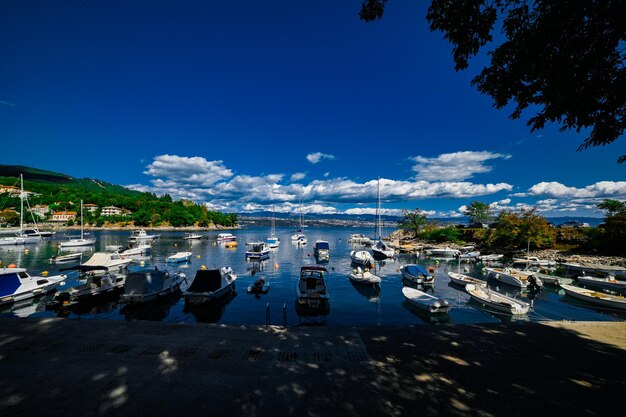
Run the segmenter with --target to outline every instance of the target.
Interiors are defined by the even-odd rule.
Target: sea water
[[[395,258],[377,262],[373,272],[382,278],[380,286],[375,288],[353,284],[347,277],[352,270],[350,250],[367,250],[366,246],[352,245],[347,241],[352,233],[372,234],[372,230],[359,228],[305,228],[308,244],[299,246],[291,241],[292,229],[278,228],[276,233],[281,242],[266,261],[252,262],[245,258],[246,242],[265,240],[271,231],[265,226],[231,231],[238,239],[238,247],[233,249],[216,240],[218,231],[199,232],[206,237],[201,240],[183,241],[184,231],[154,232],[161,235],[152,244],[152,255],[135,258],[129,269],[157,268],[186,274],[187,279],[182,286],[183,291],[201,267],[214,268],[230,266],[237,275],[236,293],[206,308],[187,311],[183,297],[176,295],[129,310],[114,299],[69,312],[46,311],[45,305],[53,295],[0,308],[0,316],[35,317],[52,317],[59,316],[112,320],[155,320],[167,322],[241,324],[369,326],[386,325],[416,325],[434,323],[485,323],[492,322],[562,320],[601,321],[626,320],[626,314],[602,309],[571,298],[555,287],[546,287],[540,292],[524,291],[496,282],[488,282],[491,288],[527,301],[532,301],[533,308],[528,315],[517,317],[489,311],[472,301],[463,288],[451,283],[447,271],[460,272],[486,280],[481,268],[469,263],[460,264],[454,259],[438,260],[416,254],[399,254]],[[301,266],[317,264],[313,252],[313,244],[318,239],[329,241],[330,260],[322,264],[329,271],[327,284],[330,294],[330,308],[326,314],[318,315],[301,314],[296,308],[296,286]],[[449,301],[452,306],[449,315],[439,316],[425,314],[411,306],[402,295],[402,286],[411,284],[403,280],[399,268],[406,263],[417,263],[435,270],[435,286],[419,288]],[[45,271],[52,275],[73,264],[50,264],[50,257],[68,252],[59,252],[58,245],[65,237],[58,235],[39,244],[22,247],[0,247],[0,259],[4,266],[11,264],[26,268],[31,275],[38,275]],[[130,236],[128,231],[99,230],[92,233],[98,238],[95,246],[81,249],[84,263],[96,251],[103,251],[106,245],[126,245]],[[247,287],[262,275],[270,285],[269,293],[259,296],[247,293]],[[191,251],[193,255],[189,263],[166,264],[166,257],[180,251]],[[70,272],[62,289],[79,284],[77,273]]]

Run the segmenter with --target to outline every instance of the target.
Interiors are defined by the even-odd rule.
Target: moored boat
[[[366,267],[370,267],[374,265],[374,259],[369,251],[351,251],[350,256],[352,263],[357,265],[361,265]]]
[[[451,307],[448,301],[442,298],[436,297],[411,287],[403,287],[402,292],[407,301],[418,308],[429,313],[437,314],[436,313],[446,314],[450,311]]]
[[[76,270],[83,274],[87,275],[86,282],[77,286],[61,291],[56,292],[52,301],[46,304],[46,307],[50,309],[63,308],[70,308],[80,303],[93,301],[101,298],[107,295],[111,295],[122,291],[125,283],[126,274],[117,273],[113,274],[109,273],[107,267],[98,266],[92,267],[79,265],[79,266],[63,269],[66,270]],[[97,274],[90,274],[98,269],[101,273]]]
[[[296,293],[297,297],[296,302],[299,305],[309,308],[322,308],[328,306],[329,300],[329,292],[326,284],[325,275],[328,273],[326,268],[319,266],[302,266],[300,272],[300,276],[296,288]]]
[[[351,234],[350,238],[348,240],[349,243],[353,244],[366,245],[370,245],[372,244],[372,240],[368,237],[362,234]]]
[[[404,279],[419,284],[429,284],[434,282],[434,275],[428,273],[421,265],[417,264],[406,264],[401,267],[400,271]]]
[[[193,255],[192,252],[184,251],[186,252],[178,252],[174,254],[167,257],[166,260],[167,263],[178,263],[185,262],[189,261],[192,255]]]
[[[488,267],[484,269],[488,272],[488,277],[501,282],[518,288],[537,287],[537,288],[542,287],[542,283],[540,279],[536,277],[532,271],[524,271],[511,268],[492,268]]]
[[[478,286],[474,284],[467,284],[465,288],[473,300],[480,304],[491,308],[497,311],[515,315],[520,315],[527,314],[531,307],[529,303],[519,300],[513,298],[492,290],[486,287]]]
[[[132,232],[129,241],[133,242],[142,241],[144,242],[151,241],[159,237],[159,235],[155,234],[148,234],[146,230],[144,229],[139,229]]]
[[[195,277],[183,294],[186,303],[194,305],[211,302],[235,291],[235,283],[237,276],[230,267],[223,267],[219,269],[201,269],[197,270]]]
[[[73,253],[54,256],[50,258],[50,263],[54,264],[65,263],[80,261],[82,257],[83,253],[81,252],[77,252]]]
[[[330,249],[328,241],[322,240],[316,240],[313,247],[314,256],[320,261],[326,261],[330,259]]]
[[[117,272],[122,270],[126,268],[132,261],[132,259],[123,257],[119,254],[114,252],[95,252],[89,260],[82,264],[82,266],[88,266],[92,267],[101,266],[107,267],[108,271]],[[94,270],[93,273],[102,273],[102,271]]]
[[[0,269],[0,305],[12,303],[45,294],[54,290],[56,286],[66,280],[67,275],[43,276],[30,276],[25,268],[10,267]]]
[[[611,276],[604,278],[589,276],[579,276],[577,279],[579,285],[586,287],[598,288],[611,291],[616,291],[622,293],[626,293],[626,281],[622,281],[618,280]]]
[[[366,268],[357,267],[353,269],[349,276],[350,280],[356,284],[369,285],[376,285],[380,284],[381,280],[379,276],[372,274],[370,270]]]
[[[237,239],[237,237],[230,233],[219,233],[217,236],[217,241],[220,242],[236,241]]]
[[[152,301],[169,294],[179,291],[181,283],[186,276],[182,273],[175,273],[171,274],[165,270],[160,270],[156,269],[146,269],[132,272],[127,275],[126,281],[124,287],[124,292],[120,297],[120,302],[127,304],[140,304]]]
[[[246,243],[251,247],[246,251],[245,256],[247,260],[260,260],[264,259],[269,258],[271,250],[266,244],[265,242],[259,241],[257,242],[250,242]]]
[[[196,233],[186,233],[184,237],[183,236],[183,240],[199,240],[204,238],[204,236],[200,234]]]
[[[270,285],[266,280],[264,277],[258,277],[255,281],[248,286],[247,291],[248,293],[260,295],[261,294],[265,294],[269,291]]]
[[[623,311],[626,311],[626,298],[621,296],[607,294],[602,292],[598,292],[588,289],[572,286],[573,285],[562,284],[561,287],[565,292],[569,296],[600,306]]]
[[[459,273],[449,271],[448,274],[449,277],[453,283],[460,285],[464,287],[468,284],[472,284],[483,287],[487,287],[487,282],[479,279],[475,278]]]

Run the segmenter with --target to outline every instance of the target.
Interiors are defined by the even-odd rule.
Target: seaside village
[[[378,269],[387,262],[397,262],[397,276],[404,284],[400,290],[405,301],[425,314],[447,316],[453,307],[450,299],[433,290],[436,282],[448,282],[463,290],[479,306],[505,315],[524,316],[531,313],[533,296],[517,297],[525,291],[539,291],[546,286],[556,287],[570,297],[610,311],[626,311],[626,265],[621,257],[591,257],[578,254],[565,255],[556,251],[530,251],[530,237],[527,251],[499,252],[485,245],[462,241],[436,243],[415,239],[407,226],[384,236],[378,194],[374,236],[350,233],[343,248],[345,255],[333,256],[333,262],[349,261],[351,272],[346,276],[354,285],[379,293],[386,277]],[[23,179],[20,188],[4,186],[0,193],[20,198],[19,229],[13,234],[0,236],[0,251],[11,251],[13,247],[27,247],[54,242],[59,251],[45,261],[51,264],[69,263],[80,277],[75,287],[59,290],[58,284],[67,280],[66,274],[33,276],[18,264],[4,265],[0,272],[1,285],[0,305],[10,304],[50,293],[54,294],[47,307],[53,309],[69,309],[116,293],[120,303],[130,305],[148,303],[169,294],[182,291],[185,303],[189,305],[211,304],[235,292],[235,282],[238,276],[231,266],[235,261],[211,269],[203,265],[191,278],[179,270],[130,268],[136,257],[150,256],[158,234],[149,232],[144,228],[133,228],[128,241],[100,246],[95,235],[85,231],[83,219],[85,213],[99,211],[101,216],[131,216],[131,211],[113,206],[99,207],[94,204],[80,202],[80,211],[51,211],[47,205],[30,206],[27,201],[35,195],[23,189]],[[315,262],[301,265],[295,293],[296,306],[312,315],[328,315],[331,291],[328,286],[329,263],[332,251],[342,253],[330,239],[317,237],[310,244],[301,211],[297,230],[287,239],[298,248],[310,248]],[[270,231],[266,239],[245,242],[244,262],[265,262],[278,252],[281,240],[276,231],[276,220],[272,214]],[[80,229],[80,235],[60,239],[53,237],[55,230],[41,230],[35,222],[28,227],[24,217],[27,208],[48,226],[71,224]],[[237,232],[206,236],[198,229],[180,236],[181,241],[215,239],[215,243],[230,249],[238,248]],[[268,276],[260,275],[248,284],[247,292],[260,295],[269,293]],[[192,261],[193,251],[185,250],[169,254],[165,258],[166,265],[179,265]],[[434,228],[431,237],[444,232],[459,235],[454,226]],[[560,228],[588,228],[587,224],[569,221]],[[440,264],[455,261],[458,268],[448,267],[443,275]],[[96,247],[98,251],[86,252],[78,249]],[[476,226],[479,232],[489,225]],[[139,265],[146,265],[144,257]]]

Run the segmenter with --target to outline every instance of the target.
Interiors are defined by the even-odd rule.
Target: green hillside
[[[19,177],[22,173],[24,180],[24,189],[36,195],[29,197],[31,207],[37,204],[49,206],[52,211],[79,211],[81,199],[86,204],[96,204],[99,208],[95,213],[85,213],[85,223],[97,226],[112,224],[133,224],[139,226],[207,226],[212,223],[229,227],[237,224],[237,215],[208,211],[204,206],[188,201],[173,201],[169,195],[158,197],[154,194],[135,191],[120,186],[89,178],[77,179],[67,175],[23,166],[0,165],[0,185],[19,186]],[[10,207],[19,207],[19,199],[6,194],[0,194],[0,210]],[[122,209],[128,214],[124,216],[102,216],[99,209],[106,206],[114,206]],[[15,224],[15,216],[5,212],[0,219],[0,223]],[[43,222],[48,219],[38,219]]]

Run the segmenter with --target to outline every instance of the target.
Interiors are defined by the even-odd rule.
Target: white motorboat
[[[87,275],[86,282],[77,286],[56,293],[52,301],[47,304],[47,308],[55,309],[58,308],[68,308],[80,303],[93,301],[108,295],[112,295],[122,290],[125,283],[126,275],[118,273],[113,274],[109,273],[107,268],[98,266],[94,267],[80,265],[75,267],[62,270],[76,270],[83,274]],[[102,273],[96,274],[90,273],[91,272],[99,271]]]
[[[219,269],[200,269],[196,272],[196,276],[187,289],[183,294],[186,303],[194,305],[211,302],[235,291],[235,283],[237,276],[230,267],[223,267]]]
[[[230,233],[219,233],[217,236],[217,241],[220,242],[236,241],[237,239],[237,237]]]
[[[561,277],[549,274],[538,272],[534,272],[533,275],[541,280],[544,285],[554,285],[556,286],[564,284],[571,284],[573,280],[572,278]]]
[[[421,265],[415,264],[407,264],[400,267],[400,271],[404,279],[415,283],[422,284],[430,284],[434,282],[434,275],[427,272]]]
[[[8,304],[31,298],[48,293],[54,290],[58,284],[62,284],[66,279],[67,275],[43,276],[30,276],[25,268],[0,268],[0,305]]]
[[[488,273],[488,277],[509,285],[519,288],[536,287],[542,287],[543,284],[540,279],[536,277],[532,271],[524,271],[511,268],[494,268],[486,267],[485,269]]]
[[[381,278],[371,273],[369,269],[366,268],[364,269],[359,266],[359,267],[353,269],[349,276],[350,280],[356,284],[369,285],[377,285],[381,283]]]
[[[38,237],[36,236],[43,237],[51,237],[56,233],[53,231],[42,231],[37,228],[34,228],[30,229],[24,229],[23,233],[21,233],[25,236],[30,237]]]
[[[193,255],[192,252],[184,251],[186,252],[178,252],[174,254],[167,257],[166,260],[167,263],[178,263],[185,262],[189,261],[192,255]]]
[[[598,288],[603,289],[611,291],[616,291],[622,293],[626,293],[626,281],[615,280],[615,277],[609,276],[605,278],[596,277],[590,276],[580,276],[577,278],[578,284],[585,287]]]
[[[526,256],[521,258],[513,258],[512,260],[514,264],[523,265],[526,267],[534,266],[547,267],[556,266],[557,262],[553,260],[541,259],[535,256]]]
[[[352,263],[357,265],[361,265],[367,267],[372,267],[374,264],[374,259],[370,252],[366,251],[351,251],[350,255]]]
[[[465,275],[460,273],[449,271],[448,274],[449,277],[453,283],[460,285],[464,287],[468,284],[473,284],[477,286],[483,287],[487,287],[487,282],[482,280]]]
[[[80,238],[70,238],[69,240],[59,243],[59,248],[81,247],[86,246],[90,246],[95,244],[96,240],[95,238],[91,238],[85,237],[84,227],[83,222],[83,200],[81,200],[80,209],[80,221],[81,225],[80,232]]]
[[[325,277],[327,273],[327,269],[319,266],[302,266],[300,272],[300,276],[296,287],[297,303],[298,305],[309,308],[323,308],[328,306],[329,302],[329,293],[326,282]]]
[[[183,240],[199,240],[204,238],[204,236],[200,234],[196,233],[186,233],[184,237],[183,236]]]
[[[328,241],[322,240],[316,240],[313,247],[314,256],[320,261],[328,261],[330,258],[330,249]]]
[[[623,311],[626,311],[626,298],[621,296],[608,294],[574,286],[565,284],[562,284],[561,287],[565,292],[569,296],[600,306]]]
[[[470,251],[468,252],[460,252],[458,256],[457,256],[459,260],[469,260],[467,261],[476,260],[480,257],[480,251]]]
[[[485,255],[480,255],[477,259],[482,262],[494,262],[502,260],[504,256],[503,254],[489,254]]]
[[[446,314],[450,311],[451,307],[448,301],[442,298],[439,298],[411,287],[402,287],[402,293],[408,302],[423,311],[434,314],[439,313]]]
[[[248,242],[247,245],[251,247],[246,251],[245,256],[247,260],[260,260],[264,259],[269,258],[271,250],[266,244],[265,242],[259,241],[257,242]]]
[[[95,252],[89,260],[82,264],[82,266],[99,267],[105,267],[111,272],[118,272],[126,268],[132,261],[132,259],[120,256],[120,254],[113,252]],[[102,273],[102,271],[95,270],[94,273]]]
[[[379,239],[376,243],[372,245],[371,249],[373,257],[376,259],[382,259],[393,258],[395,255],[395,249],[391,248],[389,244]]]
[[[50,259],[50,263],[54,264],[67,263],[71,262],[80,261],[82,258],[83,253],[81,252],[75,252],[77,253],[72,253],[63,255],[59,255],[51,257]]]
[[[299,245],[303,245],[307,244],[307,240],[306,235],[302,232],[303,226],[304,228],[302,212],[300,208],[299,209],[299,226],[295,233],[291,236],[291,241]]]
[[[151,241],[159,237],[159,235],[155,234],[148,234],[146,230],[144,229],[139,229],[132,232],[129,241],[134,242],[142,241],[143,242]]]
[[[486,306],[500,312],[515,315],[520,315],[527,314],[531,307],[529,303],[505,295],[482,286],[478,286],[474,284],[467,284],[465,287],[466,290],[475,301],[483,306]]]
[[[362,234],[351,234],[350,238],[348,240],[349,243],[363,245],[372,245],[372,240],[368,237]]]
[[[189,252],[176,252],[176,253],[165,258],[165,262],[177,263],[180,262],[186,262],[190,260],[193,253]]]
[[[138,244],[133,247],[125,249],[119,252],[120,255],[125,257],[132,256],[139,256],[148,255],[150,254],[152,249],[151,245],[147,244]]]
[[[458,249],[454,249],[449,247],[444,247],[442,248],[431,248],[426,250],[427,253],[432,256],[437,257],[450,258],[454,257],[458,257],[461,253]]]
[[[152,301],[169,294],[179,291],[181,283],[186,277],[182,272],[170,274],[167,270],[159,270],[155,268],[136,271],[132,272],[127,275],[124,287],[124,292],[120,297],[120,302],[126,304],[140,304]]]

